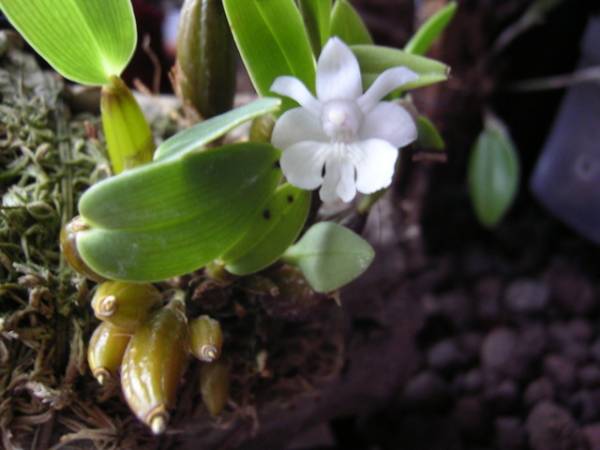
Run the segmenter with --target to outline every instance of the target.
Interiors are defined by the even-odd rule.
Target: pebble
[[[462,351],[453,339],[444,339],[431,347],[428,352],[427,357],[428,364],[432,368],[441,371],[446,371],[456,369],[464,364],[464,359]]]
[[[600,338],[597,338],[594,342],[590,348],[590,354],[593,359],[598,363],[600,363]]]
[[[518,407],[519,399],[519,388],[513,380],[505,380],[493,387],[486,389],[485,396],[486,400],[491,408],[497,413],[504,414],[510,413]]]
[[[476,368],[474,368],[463,374],[459,374],[456,378],[453,384],[455,389],[459,393],[470,393],[470,394],[479,392],[483,386],[483,376],[480,370]]]
[[[479,319],[484,322],[497,322],[500,317],[501,307],[499,297],[502,286],[501,282],[496,278],[488,278],[479,282],[476,288],[476,296],[477,314]]]
[[[480,440],[489,435],[490,422],[487,411],[481,401],[480,397],[471,395],[459,398],[456,403],[452,413],[452,417],[463,435],[472,440]]]
[[[586,442],[581,432],[577,427],[572,417],[567,411],[553,403],[549,402],[542,402],[535,406],[528,415],[526,426],[529,436],[529,444],[533,450],[583,450],[587,449]]]
[[[438,298],[440,311],[452,322],[455,327],[460,328],[465,328],[475,319],[471,298],[461,291],[453,291]]]
[[[546,378],[538,378],[530,383],[527,387],[525,393],[525,402],[529,407],[533,407],[537,403],[545,401],[550,401],[554,399],[554,388],[551,382]]]
[[[407,383],[402,394],[402,402],[407,408],[415,410],[436,410],[444,407],[448,404],[450,396],[448,385],[441,377],[434,372],[430,371],[423,371],[418,374]]]
[[[570,389],[575,385],[577,378],[577,374],[575,366],[570,360],[560,355],[552,354],[545,357],[543,365],[545,375],[560,389],[566,390]]]
[[[582,316],[591,312],[597,305],[597,298],[593,286],[586,277],[577,272],[571,267],[563,263],[559,263],[554,265],[549,271],[546,277],[551,291],[551,295],[556,303],[564,310],[569,313]]]
[[[592,327],[588,321],[581,319],[574,319],[567,324],[567,328],[568,328],[572,337],[577,340],[584,343],[588,342],[592,339],[594,332]]]
[[[579,369],[577,375],[579,382],[583,387],[590,388],[600,387],[600,366],[593,364],[589,364]]]
[[[583,432],[588,442],[589,446],[589,450],[600,450],[600,423],[595,423],[584,427]]]
[[[502,369],[510,362],[512,362],[515,348],[518,342],[516,333],[508,328],[496,328],[487,335],[481,347],[481,359],[485,368],[490,369]]]
[[[521,419],[513,416],[508,416],[506,417],[498,417],[495,421],[494,425],[496,444],[496,448],[504,450],[520,450],[525,448],[526,444],[526,433]]]
[[[594,391],[582,390],[570,395],[569,402],[569,406],[574,416],[582,423],[589,423],[600,418],[600,403],[598,403],[600,399],[600,391]]]
[[[504,298],[505,304],[509,311],[518,314],[522,314],[537,313],[543,310],[547,306],[550,292],[547,286],[542,282],[536,280],[526,279],[511,282],[506,291]]]

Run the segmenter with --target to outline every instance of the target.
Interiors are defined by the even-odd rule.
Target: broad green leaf
[[[370,244],[354,232],[342,226],[332,222],[320,222],[310,228],[296,244],[288,249],[284,256],[284,260],[289,263],[298,266],[311,286],[315,291],[325,293],[338,289],[352,281],[364,272],[370,266],[375,254]]]
[[[236,127],[247,121],[251,120],[264,114],[275,112],[281,106],[281,100],[276,98],[263,98],[254,101],[246,105],[210,119],[199,123],[179,133],[162,143],[156,150],[154,157],[154,161],[160,161],[168,159],[181,157],[192,151],[199,149],[208,143],[222,136]]]
[[[433,123],[426,117],[422,115],[419,115],[416,120],[418,132],[417,145],[425,149],[444,150],[445,148],[445,143],[441,135]]]
[[[308,88],[314,91],[316,65],[309,38],[300,13],[293,0],[262,0],[258,1],[238,0],[224,0],[225,10],[237,45],[250,77],[258,93],[263,96],[269,95],[271,85],[277,77],[285,75],[293,76],[303,81]],[[292,107],[294,103],[286,99],[284,109]]]
[[[484,129],[479,136],[471,153],[468,170],[468,180],[471,199],[476,215],[481,223],[488,227],[493,227],[500,221],[512,203],[517,192],[519,181],[519,163],[516,150],[505,127],[496,119],[488,118]]]
[[[329,38],[330,34],[330,19],[332,7],[332,0],[299,0],[298,3],[304,19],[304,21],[315,55],[319,55],[323,47]]]
[[[136,47],[137,34],[134,16],[130,0],[0,0],[0,6],[9,20],[35,50],[55,69],[66,78],[79,83],[90,85],[102,85],[108,83],[110,75],[119,76],[130,60]]]
[[[281,171],[276,166],[280,151],[267,144],[246,143],[227,146],[189,154],[184,157],[147,165],[128,171],[99,183],[88,190],[81,199],[79,206],[81,216],[92,228],[77,236],[77,247],[84,261],[96,272],[108,278],[129,281],[156,281],[190,272],[199,268],[223,254],[241,238],[254,219],[256,214],[275,189],[281,177]]]
[[[286,184],[279,187],[268,202],[258,211],[253,222],[244,238],[221,258],[226,264],[226,269],[231,273],[238,275],[245,275],[254,273],[267,267],[277,261],[296,239],[302,230],[307,218],[311,201],[311,193]]]
[[[418,79],[402,87],[403,91],[429,85],[446,80],[449,73],[449,67],[438,61],[420,56],[411,54],[404,51],[387,47],[368,45],[357,45],[351,47],[359,62],[363,76],[363,83],[365,88],[371,85],[377,77],[384,71],[390,68],[401,66],[409,68],[420,76]]]
[[[409,53],[423,55],[428,51],[436,40],[450,23],[456,13],[457,7],[457,3],[453,1],[449,3],[438,11],[425,21],[405,46],[404,50]]]
[[[331,13],[330,30],[330,35],[338,37],[348,45],[365,44],[372,44],[373,40],[364,22],[358,13],[347,0],[337,0]]]

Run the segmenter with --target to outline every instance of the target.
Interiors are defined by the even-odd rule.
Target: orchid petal
[[[391,184],[393,175],[395,170],[395,165],[399,151],[386,141],[381,139],[370,139],[365,141],[358,143],[352,147],[352,159],[355,165],[357,174],[356,183],[356,187],[359,192],[366,194],[370,194],[387,187]]]
[[[339,99],[356,100],[362,93],[362,85],[360,68],[357,59],[347,45],[346,45],[338,38],[331,38],[324,47],[318,61],[316,84],[318,101],[325,102],[330,100]]]
[[[286,178],[290,184],[300,188],[310,190],[315,189],[320,186],[323,181],[322,172],[327,154],[328,144],[311,141],[304,141],[293,145],[284,150],[280,162],[281,168]]]
[[[281,149],[285,149],[295,144],[305,141],[310,141],[325,142],[329,140],[324,133],[319,119],[303,108],[296,108],[284,113],[276,122],[272,134],[271,141],[274,146]]]
[[[381,102],[374,107],[364,118],[359,132],[359,136],[362,141],[374,138],[385,140],[397,148],[403,147],[413,142],[417,137],[417,129],[414,121],[411,115],[400,105],[390,102]]]
[[[294,77],[288,76],[281,76],[275,80],[271,87],[271,91],[282,96],[288,97],[296,101],[300,105],[305,108],[313,114],[319,117],[321,108],[320,104],[301,81]]]
[[[404,67],[396,67],[387,70],[380,74],[371,86],[357,101],[362,110],[366,114],[374,108],[380,100],[393,91],[403,85],[418,79],[418,75],[414,72]]]
[[[339,160],[336,158],[331,158],[327,160],[323,182],[322,186],[319,193],[321,200],[325,203],[331,203],[336,201],[339,197],[337,193],[337,187],[341,177],[341,173]]]

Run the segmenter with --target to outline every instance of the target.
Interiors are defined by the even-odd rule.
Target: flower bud
[[[222,349],[223,341],[223,336],[221,327],[219,322],[206,315],[203,315],[189,322],[190,341],[191,343],[191,350],[195,357],[204,362],[212,362],[219,358]]]
[[[62,227],[60,234],[60,247],[66,261],[73,270],[89,279],[98,282],[104,281],[104,278],[100,275],[94,272],[83,260],[77,249],[77,233],[90,229],[81,216],[77,216]]]
[[[112,76],[109,84],[103,86],[101,94],[101,112],[103,128],[112,167],[115,174],[133,168],[151,161],[155,147],[154,139],[149,125],[138,103],[129,88],[119,77]]]
[[[131,338],[131,334],[121,328],[115,327],[107,323],[101,323],[93,333],[88,346],[88,364],[94,376],[102,386],[109,378],[115,377],[120,366],[127,346]]]
[[[203,402],[209,412],[213,416],[218,416],[223,410],[229,398],[230,378],[230,369],[228,364],[222,361],[218,361],[204,365],[201,369],[200,378],[200,388]]]
[[[131,339],[124,356],[121,371],[121,383],[124,396],[129,406],[139,419],[149,426],[155,434],[161,434],[165,429],[169,418],[168,409],[174,406],[178,387],[185,369],[188,353],[188,339],[186,318],[181,309],[172,302],[152,315],[149,320],[138,328]]]
[[[152,284],[140,284],[112,281],[108,281],[100,284],[92,300],[92,307],[97,318],[118,327],[131,331],[135,330],[139,325],[145,321],[152,309],[159,305],[161,301],[161,294]]]
[[[176,91],[186,105],[190,105],[205,119],[215,116],[231,109],[234,99],[236,79],[235,50],[233,38],[225,14],[221,0],[185,0],[181,12],[177,43],[177,59],[174,82]]]
[[[261,116],[260,116],[253,120],[251,125],[249,137],[250,141],[257,142],[270,142],[275,124],[275,117],[271,114],[266,114]]]

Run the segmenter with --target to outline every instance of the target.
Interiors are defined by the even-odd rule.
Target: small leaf
[[[338,37],[348,45],[367,44],[372,44],[373,40],[364,22],[358,13],[347,0],[337,0],[331,13],[330,35]]]
[[[193,271],[212,261],[224,253],[241,238],[254,219],[258,210],[275,189],[281,178],[281,171],[275,166],[281,152],[268,144],[243,143],[192,153],[184,157],[146,165],[123,173],[95,185],[82,196],[79,205],[80,215],[92,228],[77,235],[77,248],[85,263],[96,272],[110,279],[140,282],[161,280]]]
[[[246,122],[262,115],[274,112],[281,106],[281,99],[271,98],[263,98],[254,101],[246,105],[197,124],[179,133],[162,143],[157,149],[154,156],[154,161],[162,161],[168,159],[182,157],[191,152],[199,149],[208,143],[222,136],[236,127]]]
[[[449,3],[431,16],[421,26],[405,46],[404,50],[409,53],[420,55],[426,54],[436,40],[447,27],[455,15],[457,8],[457,3],[453,1]]]
[[[387,47],[368,45],[357,45],[351,47],[359,62],[363,76],[363,83],[366,90],[382,72],[390,68],[401,66],[407,67],[419,75],[419,79],[407,84],[401,88],[404,91],[429,85],[446,80],[450,70],[448,66],[438,61],[420,56],[414,55],[401,50]]]
[[[285,253],[284,260],[289,263],[298,266],[313,289],[318,292],[325,293],[338,289],[347,284],[362,274],[370,266],[375,254],[370,244],[358,235],[346,228],[333,222],[320,222],[309,229],[300,240]]]
[[[322,48],[330,37],[330,19],[332,7],[332,0],[299,0],[298,3],[303,16],[305,25],[313,48],[314,54],[318,56]]]
[[[433,123],[426,117],[422,115],[419,115],[416,120],[418,132],[417,145],[424,149],[445,150],[445,143],[441,135]]]
[[[288,248],[296,239],[302,230],[307,218],[311,201],[311,193],[297,188],[288,184],[284,184],[278,188],[271,198],[257,213],[245,236],[229,251],[220,259],[224,261],[229,272],[238,275],[247,275],[263,269],[274,263]]]
[[[119,76],[130,60],[136,47],[137,34],[133,10],[129,0],[38,0],[34,1],[18,0],[0,0],[0,6],[9,20],[35,50],[60,74],[73,81],[90,85],[102,85],[108,83],[110,76]]]
[[[481,133],[471,153],[468,170],[468,180],[471,199],[476,214],[480,222],[487,227],[493,227],[500,221],[512,203],[517,192],[519,181],[519,164],[516,150],[504,126],[496,118],[487,118],[485,128]]]
[[[135,98],[129,89],[120,78],[113,76],[110,80],[110,84],[104,85],[101,92],[101,112],[103,128],[109,155],[114,173],[117,174],[126,169],[130,169],[151,161],[155,147],[154,139],[149,125]]]
[[[309,89],[314,91],[316,65],[309,38],[300,13],[293,0],[262,0],[258,1],[238,0],[223,0],[225,10],[237,45],[250,77],[257,92],[263,96],[269,95],[271,85],[277,77],[285,75],[293,76],[301,80]],[[284,110],[294,106],[291,100],[285,100]]]

